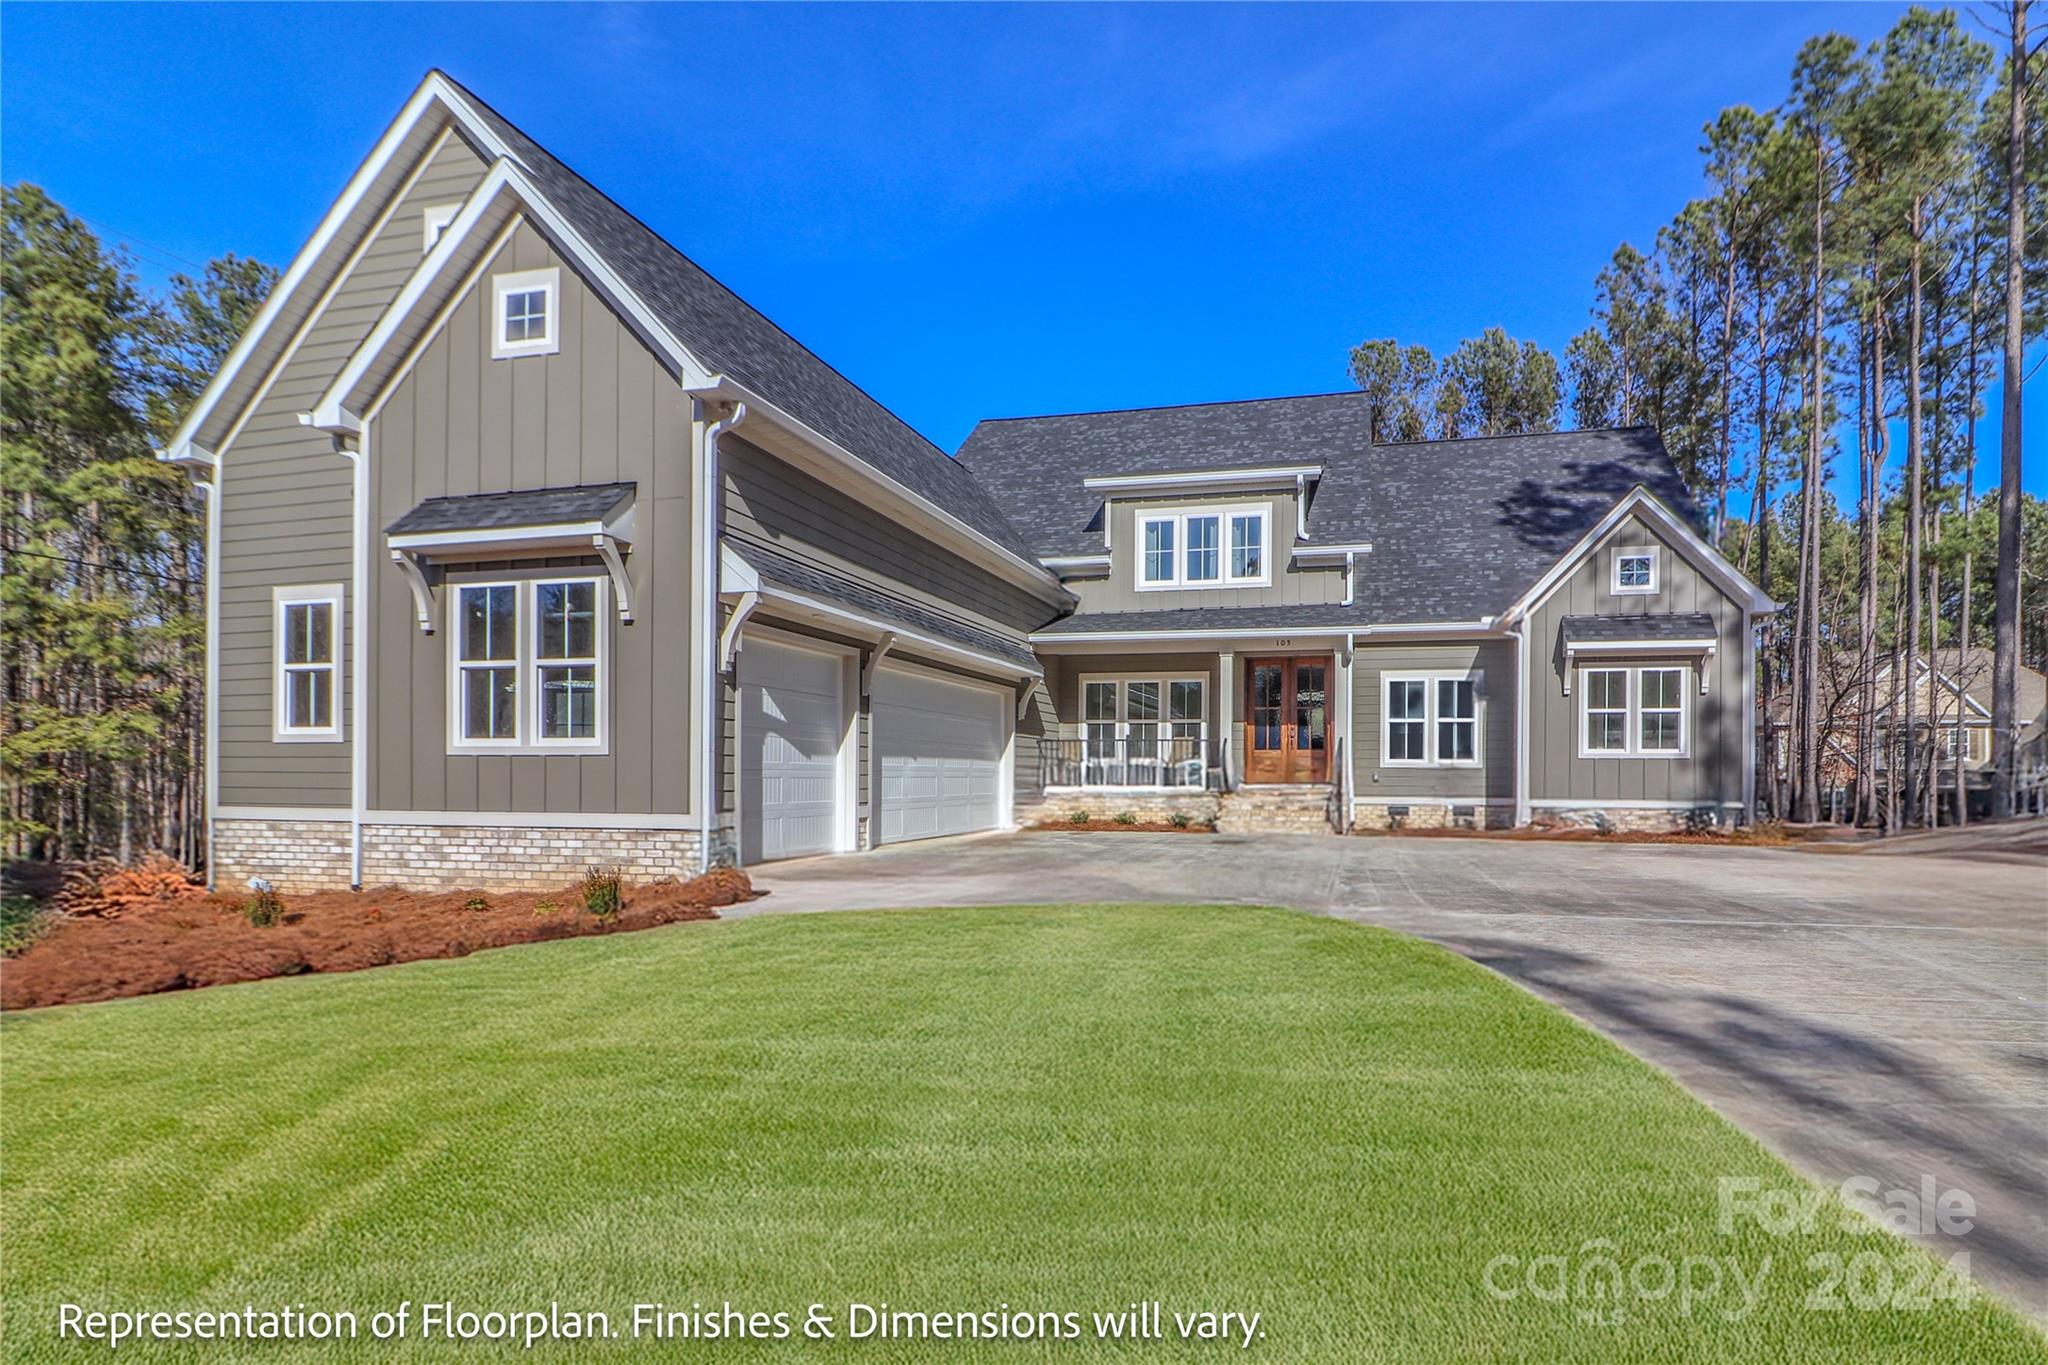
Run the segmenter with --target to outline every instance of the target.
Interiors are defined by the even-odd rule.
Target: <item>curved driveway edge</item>
[[[1858,1176],[1917,1193],[1925,1181],[1968,1192],[1978,1212],[1968,1236],[1926,1238],[1943,1256],[1965,1248],[1974,1273],[2039,1319],[2048,1316],[2048,863],[2033,857],[1806,855],[1784,851],[1669,845],[1546,844],[1487,840],[1034,832],[942,841],[758,868],[753,879],[771,895],[726,915],[931,905],[1112,902],[1281,904],[1395,928],[1444,944],[1553,1001],[1658,1066],[1800,1170],[1831,1187]]]

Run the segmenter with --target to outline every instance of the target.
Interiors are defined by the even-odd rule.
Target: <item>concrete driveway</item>
[[[937,841],[853,857],[810,860],[758,869],[755,883],[772,893],[743,913],[931,905],[1126,902],[1278,903],[1395,928],[1445,944],[1555,1002],[1658,1066],[1802,1171],[1833,1187],[1854,1176],[1918,1193],[1925,1179],[1969,1193],[1978,1213],[1967,1236],[1927,1238],[1942,1256],[1967,1249],[1972,1271],[2039,1318],[2048,1315],[2048,861],[2006,835],[1988,842],[1940,840],[1880,856],[1650,845],[1538,844],[1459,839],[1032,833]]]

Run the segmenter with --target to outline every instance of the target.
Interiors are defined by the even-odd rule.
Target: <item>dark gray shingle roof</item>
[[[1682,517],[1697,522],[1689,494],[1654,429],[1640,428],[1551,433],[1377,446],[1372,451],[1364,505],[1374,551],[1359,564],[1359,592],[1374,622],[1460,621],[1498,614],[1525,592],[1635,486],[1641,483]]]
[[[1082,480],[1094,476],[1309,464],[1323,464],[1325,472],[1311,504],[1310,531],[1317,541],[1340,543],[1364,538],[1361,466],[1369,447],[1370,415],[1362,393],[1347,393],[982,421],[958,451],[958,458],[999,500],[1037,556],[1100,553],[1099,495],[1087,491]]]
[[[1601,616],[1581,615],[1567,616],[1561,621],[1562,636],[1565,643],[1585,643],[1716,639],[1718,631],[1714,618],[1706,612]]]
[[[426,499],[385,528],[391,534],[540,526],[601,520],[635,494],[636,483],[625,482]]]
[[[1040,634],[1079,635],[1102,632],[1177,630],[1283,630],[1325,627],[1364,629],[1369,621],[1360,607],[1329,604],[1268,607],[1190,608],[1069,616],[1045,628]]]
[[[861,582],[749,542],[732,547],[764,581],[804,595],[819,598],[884,623],[960,645],[1015,663],[1023,670],[1036,671],[1036,659],[1027,645],[947,616],[922,605],[879,590]]]
[[[942,451],[542,147],[478,97],[451,79],[500,138],[517,153],[547,196],[671,332],[705,365],[758,393],[842,445],[883,474],[915,492],[1005,548],[1029,560],[1033,557],[995,500]]]

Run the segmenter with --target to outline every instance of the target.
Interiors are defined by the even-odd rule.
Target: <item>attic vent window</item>
[[[1649,594],[1657,591],[1657,554],[1652,548],[1623,548],[1615,550],[1612,591],[1617,594]]]
[[[493,357],[505,358],[556,353],[560,350],[557,323],[559,292],[559,269],[549,269],[497,275],[493,279],[494,312]]]
[[[445,203],[426,207],[422,210],[423,226],[423,252],[432,250],[449,226],[458,215],[462,207],[461,203]]]

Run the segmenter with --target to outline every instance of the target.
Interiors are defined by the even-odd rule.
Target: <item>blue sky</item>
[[[1239,398],[1347,388],[1347,348],[1368,335],[1421,342],[1440,352],[1493,323],[1557,350],[1586,322],[1594,275],[1622,239],[1643,243],[1699,188],[1698,130],[1724,104],[1778,102],[1800,41],[1830,27],[1869,40],[1902,12],[1899,5],[1289,6],[102,6],[10,4],[0,56],[0,176],[35,181],[133,249],[150,281],[229,250],[286,263],[426,68],[442,65],[947,450],[982,416]],[[1986,423],[1979,484],[1996,477],[1995,425]],[[2048,432],[2035,401],[2027,433]],[[2027,486],[2048,493],[2036,460]]]

